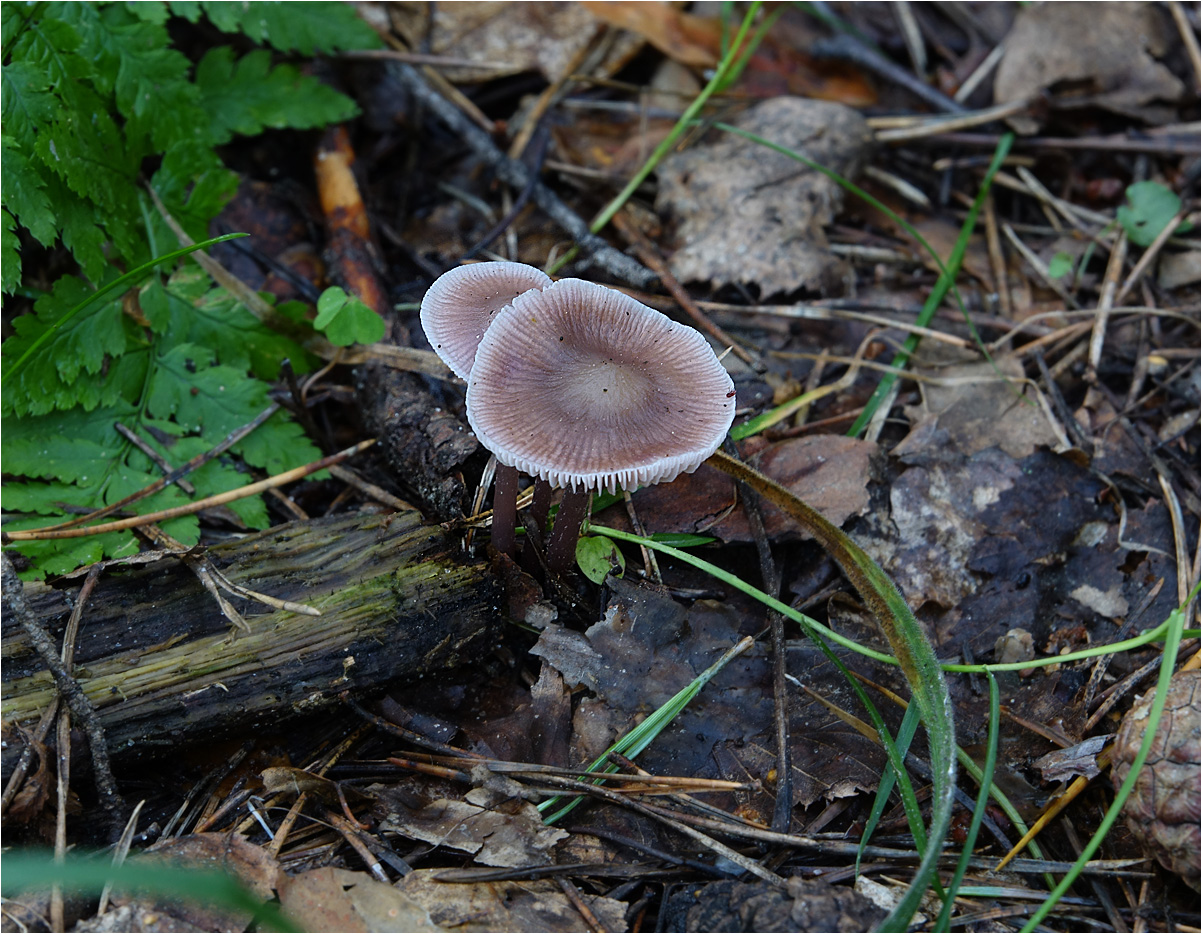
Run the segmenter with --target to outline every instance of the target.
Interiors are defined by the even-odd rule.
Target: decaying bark
[[[440,521],[449,521],[462,516],[466,505],[462,466],[480,447],[467,425],[434,399],[426,380],[416,374],[394,370],[378,363],[360,367],[356,372],[356,392],[366,430],[376,437],[394,475],[403,488],[423,509]]]
[[[182,562],[173,559],[134,569],[112,569],[96,588],[84,612],[73,673],[98,711],[112,755],[153,754],[173,746],[259,726],[336,703],[342,691],[363,692],[398,679],[414,679],[471,660],[491,638],[497,625],[499,588],[484,563],[468,561],[460,551],[457,537],[423,524],[417,512],[384,516],[353,516],[292,523],[209,549],[208,554],[230,579],[247,588],[320,609],[320,618],[273,610],[246,602],[241,607],[251,631],[233,631],[213,601]],[[3,719],[20,724],[36,719],[53,697],[54,686],[23,631],[7,618],[3,626]],[[73,591],[35,584],[26,586],[26,597],[35,616],[60,639]],[[20,742],[8,742],[3,754],[6,774],[20,752]]]

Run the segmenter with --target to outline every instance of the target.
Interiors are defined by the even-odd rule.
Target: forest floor
[[[1198,839],[1197,638],[1164,662],[1164,639],[1138,640],[1184,607],[1185,627],[1197,627],[1199,564],[1199,69],[1197,8],[1179,4],[821,4],[764,8],[772,22],[730,86],[719,88],[663,158],[652,157],[706,85],[736,28],[713,3],[690,13],[668,4],[395,4],[369,9],[395,51],[323,59],[311,70],[355,99],[362,115],[327,131],[270,131],[221,150],[242,182],[210,233],[248,232],[210,255],[248,289],[315,305],[323,287],[337,284],[384,317],[384,340],[339,351],[323,368],[282,375],[272,393],[326,455],[376,442],[267,499],[273,527],[251,538],[225,506],[202,513],[200,550],[141,569],[109,568],[87,580],[81,685],[187,640],[195,669],[208,651],[247,656],[185,691],[116,685],[99,709],[113,761],[102,769],[77,729],[70,797],[55,797],[55,732],[31,699],[22,742],[38,750],[5,793],[6,844],[19,838],[96,846],[127,825],[124,845],[192,866],[223,866],[303,930],[868,930],[887,915],[913,876],[921,853],[896,790],[874,811],[888,759],[854,688],[865,691],[896,735],[910,690],[871,614],[834,561],[791,517],[708,464],[669,483],[595,499],[579,566],[557,574],[536,546],[514,559],[489,549],[490,462],[466,423],[465,386],[431,354],[417,312],[432,281],[467,260],[510,260],[609,286],[706,333],[733,379],[737,409],[729,450],[839,525],[896,583],[943,663],[983,667],[946,674],[957,744],[979,766],[996,751],[995,783],[1009,805],[989,805],[949,921],[958,930],[1021,930],[1100,827],[1132,752],[1119,724],[1166,664],[1193,685],[1161,721],[1178,730],[1144,768],[1186,768],[1185,783],[1151,802],[1137,792],[1074,884],[1038,923],[1040,930],[1198,930]],[[107,909],[44,892],[6,893],[4,930],[58,923],[84,930],[245,930],[254,912],[242,904],[120,894]],[[753,637],[636,757],[611,756],[620,781],[584,786],[578,775],[746,637]],[[346,587],[337,625],[230,596],[245,633],[222,616],[195,571],[206,559],[240,585],[297,603]],[[58,638],[85,578],[53,576],[25,592]],[[831,657],[750,591],[761,590],[877,656],[838,646]],[[939,877],[948,884],[968,832],[978,788],[964,769]],[[930,753],[921,730],[908,760],[917,807],[930,819]],[[587,227],[651,159],[651,169],[606,223]],[[13,698],[15,622],[6,602],[6,693]],[[932,889],[910,924],[933,930],[942,905]],[[161,713],[119,722],[117,691]],[[553,823],[545,802],[564,790],[586,797]],[[1049,822],[1004,870],[996,866],[1044,813]]]

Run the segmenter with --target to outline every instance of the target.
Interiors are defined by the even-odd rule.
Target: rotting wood
[[[250,632],[233,632],[217,606],[179,559],[109,574],[95,590],[84,612],[73,673],[97,710],[113,756],[154,755],[178,745],[266,725],[337,703],[341,692],[362,693],[399,679],[419,678],[473,660],[494,635],[500,587],[483,562],[463,559],[456,537],[422,523],[417,512],[383,516],[353,516],[292,523],[208,549],[207,555],[236,583],[287,600],[309,604],[323,613],[316,618],[281,610],[265,613],[250,602],[242,607]],[[54,696],[52,680],[19,627],[6,618],[3,627],[4,720],[22,725],[38,717]],[[60,639],[74,592],[36,583],[25,586],[32,612]],[[6,776],[21,750],[12,730],[2,758]]]

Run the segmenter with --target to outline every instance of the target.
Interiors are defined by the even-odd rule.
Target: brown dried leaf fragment
[[[843,202],[843,191],[835,182],[789,157],[740,137],[727,135],[664,160],[657,172],[660,188],[656,209],[676,217],[679,248],[669,263],[673,274],[682,282],[707,282],[716,287],[736,283],[759,286],[761,296],[790,292],[803,288],[823,294],[842,293],[845,265],[828,251],[823,228],[835,218]],[[848,179],[854,178],[867,156],[872,134],[858,112],[839,104],[793,97],[780,97],[760,103],[732,122],[735,126],[799,153]]]

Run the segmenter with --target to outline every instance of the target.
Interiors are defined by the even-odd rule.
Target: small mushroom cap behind
[[[672,480],[681,473],[694,471],[723,441],[734,419],[734,384],[702,334],[616,291],[581,280],[563,279],[542,290],[526,292],[498,314],[480,342],[468,383],[466,414],[479,440],[499,461],[559,487],[609,492]]]
[[[486,262],[457,267],[440,276],[430,287],[421,303],[420,318],[424,331],[434,350],[456,375],[466,379],[472,367],[477,346],[496,313],[509,304],[519,295],[531,289],[541,289],[551,284],[551,278],[533,266],[509,262]]]

